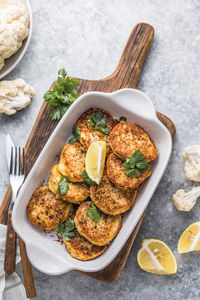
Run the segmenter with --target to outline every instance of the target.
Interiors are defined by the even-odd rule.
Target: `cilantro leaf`
[[[141,161],[145,161],[144,155],[140,149],[139,149],[133,153],[132,154],[130,159],[131,161],[131,163],[136,163]]]
[[[102,214],[101,213],[99,209],[97,208],[95,204],[92,204],[92,207],[89,207],[88,210],[88,215],[92,221],[99,222]]]
[[[75,87],[80,83],[79,81],[73,78],[67,77],[67,74],[64,68],[63,68],[58,71],[58,75],[57,82],[55,83],[52,91],[48,91],[44,94],[44,98],[48,103],[51,110],[51,116],[52,120],[58,120],[63,117],[63,116],[68,109],[71,105],[78,97],[78,93]]]
[[[69,185],[66,177],[61,177],[59,182],[58,185],[57,193],[60,195],[66,195],[69,189]]]
[[[138,169],[134,168],[136,169],[131,169],[127,171],[126,175],[129,176],[135,176],[137,178],[141,176],[141,173]]]
[[[74,137],[69,140],[68,143],[70,144],[74,144],[75,142],[80,140],[80,129],[78,127],[74,126],[73,127],[73,131]]]
[[[128,176],[133,176],[137,178],[141,176],[141,174],[150,169],[151,166],[147,161],[144,156],[144,155],[140,149],[138,149],[132,153],[131,157],[126,159],[126,160],[123,164],[124,169],[125,169],[127,177]]]
[[[94,113],[90,116],[88,116],[88,121],[91,126],[92,126],[93,130],[96,130],[106,135],[108,135],[110,133],[110,129],[107,126],[107,119],[105,115],[104,115],[102,111],[97,111],[99,112]]]
[[[70,220],[66,222],[65,225],[65,230],[69,232],[70,231],[74,230],[75,224],[73,220]]]
[[[59,223],[56,229],[55,229],[57,233],[61,234],[61,236],[64,231],[65,226],[64,223]]]
[[[77,140],[80,140],[80,129],[78,127],[74,126],[73,129],[74,136],[75,136]]]
[[[85,169],[80,175],[81,175],[81,176],[88,185],[93,186],[97,184],[89,178],[87,173]]]
[[[123,116],[122,115],[119,119],[119,121],[123,121],[126,122],[127,120],[127,118]]]
[[[66,77],[67,73],[66,74],[65,68],[63,68],[58,71],[58,75],[61,75],[62,77]]]
[[[78,140],[74,137],[72,138],[68,141],[69,144],[73,144]]]
[[[55,229],[57,233],[58,233],[62,236],[63,240],[68,241],[72,238],[75,237],[75,233],[73,231],[75,227],[75,224],[73,220],[70,220],[64,223],[59,223],[59,224],[56,229]]]
[[[137,169],[142,170],[146,169],[148,166],[148,162],[146,161],[140,161],[136,163],[136,165]]]
[[[51,114],[52,120],[59,120],[61,117],[61,112],[59,107],[55,107],[54,109],[52,106]]]
[[[68,241],[70,241],[72,237],[73,239],[75,237],[75,233],[73,232],[66,232],[68,233],[64,233],[63,236],[63,240]]]

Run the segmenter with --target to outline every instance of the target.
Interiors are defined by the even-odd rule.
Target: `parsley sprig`
[[[64,241],[70,241],[71,238],[75,237],[75,233],[73,231],[75,227],[75,224],[73,220],[70,220],[64,223],[59,223],[59,224],[56,229],[55,229],[57,233],[59,233],[62,237]]]
[[[51,116],[52,120],[58,120],[62,118],[62,117],[71,105],[78,97],[78,93],[75,87],[80,83],[79,81],[73,78],[68,77],[66,72],[64,68],[63,68],[58,71],[58,75],[57,82],[55,83],[52,91],[47,91],[44,96],[45,99],[48,103],[51,109]]]
[[[127,120],[127,118],[123,116],[122,115],[119,119],[120,122],[126,122]]]
[[[104,115],[102,111],[97,111],[99,112],[94,113],[90,116],[88,116],[88,121],[91,126],[92,126],[93,130],[96,130],[106,135],[108,135],[110,133],[110,129],[107,126],[107,119],[105,115]]]
[[[92,221],[94,221],[98,223],[100,221],[101,215],[102,215],[100,211],[96,206],[95,204],[92,204],[92,207],[89,207],[88,210],[88,215]]]
[[[80,173],[81,176],[88,185],[92,186],[96,185],[96,183],[90,179],[85,169],[82,173],[81,171],[81,175]]]
[[[73,127],[73,131],[74,137],[69,140],[68,143],[70,144],[74,144],[75,142],[80,140],[80,129],[78,127],[74,126]]]
[[[138,149],[132,153],[131,157],[126,159],[126,160],[123,164],[124,167],[127,172],[126,173],[127,176],[134,176],[137,178],[141,176],[141,174],[150,169],[151,166],[147,161],[144,156],[144,155],[140,149]]]
[[[58,183],[58,187],[57,192],[59,195],[66,195],[69,189],[69,184],[66,177],[61,177]]]

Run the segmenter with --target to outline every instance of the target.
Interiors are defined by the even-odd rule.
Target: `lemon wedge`
[[[159,240],[155,239],[144,239],[142,244],[142,248],[138,251],[137,257],[137,261],[141,269],[142,269],[147,272],[158,274],[173,274],[177,272],[177,264],[176,259],[170,248],[163,242]]]
[[[98,184],[100,183],[103,173],[105,163],[106,153],[106,142],[104,141],[96,141],[98,142],[93,142],[88,149],[86,156],[86,164],[85,162],[86,170],[87,174],[91,180]]]
[[[193,251],[199,251],[200,249],[200,222],[196,222],[187,227],[186,229],[182,234],[179,240],[178,245],[178,252],[181,253],[185,253]]]

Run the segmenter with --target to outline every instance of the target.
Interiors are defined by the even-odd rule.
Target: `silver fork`
[[[10,182],[12,190],[12,195],[9,208],[9,211],[12,211],[18,192],[24,180],[25,176],[25,165],[24,152],[24,148],[20,147],[11,147],[11,151],[10,168],[9,172],[10,178]]]
[[[24,148],[18,147],[11,147],[10,167],[9,171],[11,188],[12,190],[12,195],[8,211],[7,231],[6,242],[5,255],[4,264],[4,268],[5,272],[9,275],[13,273],[15,269],[16,253],[16,239],[17,237],[15,232],[12,226],[12,212],[17,195],[20,188],[24,180],[25,176],[25,167]]]

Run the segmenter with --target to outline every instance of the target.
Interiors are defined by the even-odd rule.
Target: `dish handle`
[[[26,243],[27,254],[32,265],[40,271],[47,274],[52,275],[57,275],[65,273],[73,269],[71,265],[70,266],[66,260],[64,260],[48,251],[49,244],[46,245],[47,249],[42,248],[38,245],[33,244],[29,243]]]
[[[121,106],[124,109],[135,114],[136,107],[137,109],[137,115],[143,118],[148,119],[153,119],[157,121],[158,121],[156,113],[155,108],[150,98],[144,93],[139,90],[135,89],[125,88],[111,93],[109,97],[117,104]]]

